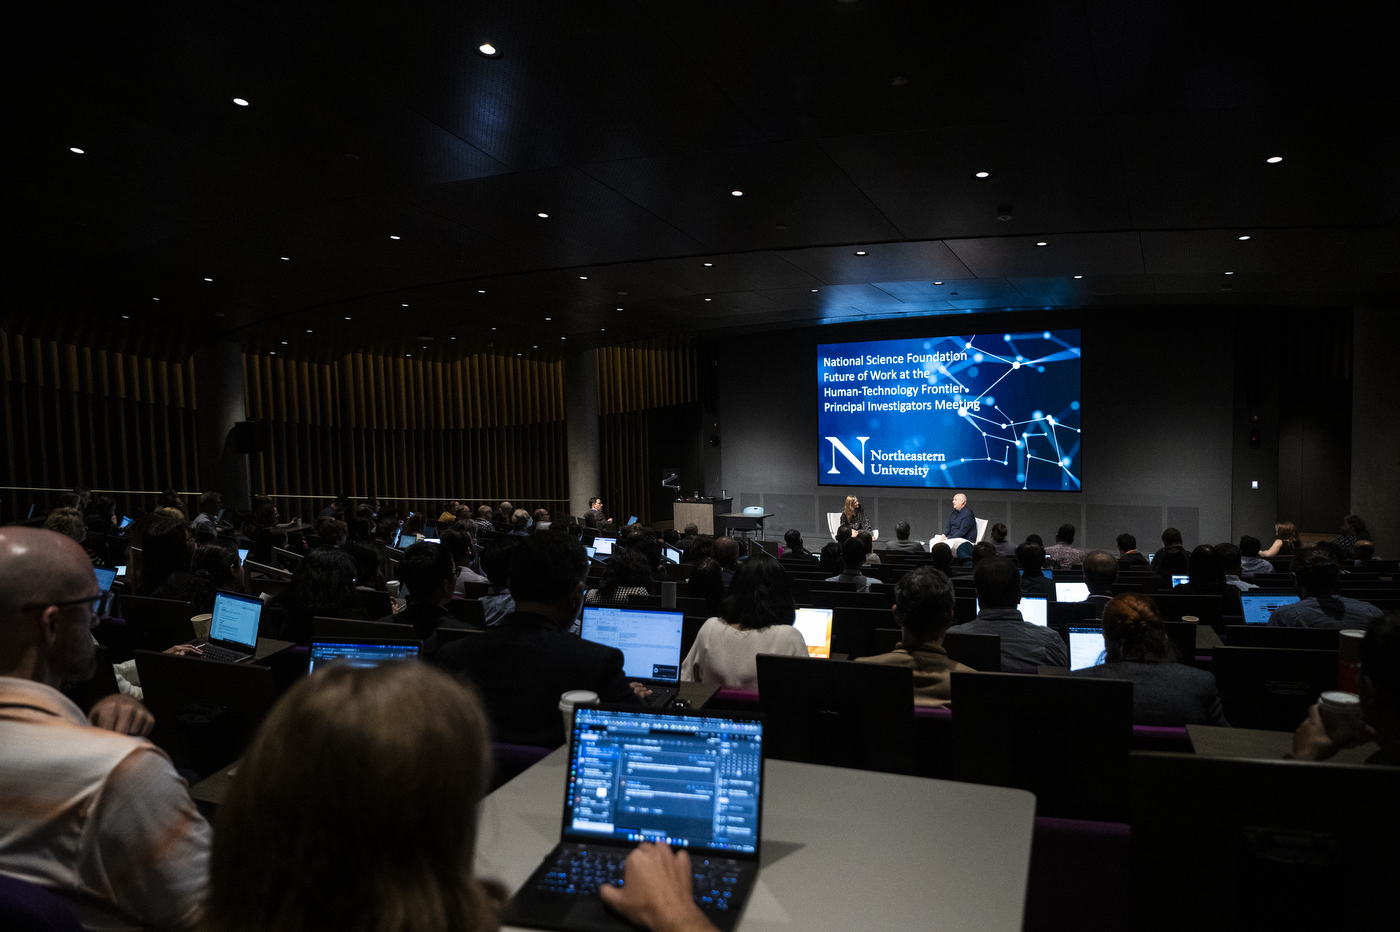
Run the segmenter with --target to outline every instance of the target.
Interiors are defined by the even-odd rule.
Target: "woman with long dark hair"
[[[725,688],[757,692],[756,654],[771,653],[805,657],[809,655],[803,635],[793,626],[795,607],[786,571],[776,560],[747,560],[734,576],[727,596],[721,606],[721,615],[706,620],[682,666],[681,679],[699,682],[716,682]]]
[[[177,574],[188,575],[191,571],[191,561],[197,545],[194,533],[187,521],[170,515],[154,515],[146,525],[141,538],[141,556],[138,582],[135,594],[139,596],[155,596],[171,576]]]
[[[308,644],[312,635],[312,619],[319,616],[368,620],[355,593],[356,573],[354,561],[345,552],[331,548],[322,548],[308,552],[291,576],[290,582],[273,604],[281,613],[280,638],[302,645]]]

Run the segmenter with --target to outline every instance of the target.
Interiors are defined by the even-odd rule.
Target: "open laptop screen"
[[[110,589],[117,575],[117,571],[115,568],[101,567],[94,567],[95,574],[100,587],[104,592]]]
[[[250,549],[245,549],[239,548],[238,551],[240,563],[246,561],[250,552]]]
[[[1088,598],[1089,593],[1087,584],[1083,582],[1055,582],[1057,602],[1081,602]]]
[[[658,610],[584,606],[581,633],[582,639],[620,649],[624,656],[624,674],[630,678],[678,683],[684,613]]]
[[[1173,575],[1171,578],[1171,583],[1173,587],[1189,582],[1189,576],[1185,575]]]
[[[758,853],[761,812],[762,751],[762,721],[754,719],[669,714],[647,710],[623,711],[577,707],[565,801],[564,835],[569,841],[622,842],[657,841],[680,847],[749,854]]]
[[[1021,613],[1023,619],[1027,622],[1044,627],[1048,625],[1048,598],[1042,597],[1022,596],[1017,608]],[[976,612],[981,613],[980,600],[976,601]]]
[[[662,548],[663,556],[666,562],[674,564],[680,564],[682,557],[682,553],[679,549],[667,544],[663,544]]]
[[[124,516],[118,526],[119,529],[123,529],[128,527],[132,524],[134,519],[129,516]]]
[[[596,555],[600,557],[610,556],[612,554],[615,541],[613,539],[605,537],[597,537],[593,542],[593,547]]]
[[[1072,626],[1068,628],[1069,640],[1070,670],[1078,670],[1095,666],[1104,662],[1105,644],[1101,627],[1076,627]]]
[[[257,635],[262,603],[260,599],[220,591],[216,594],[209,638],[240,644],[250,649],[256,647]]]
[[[421,647],[419,642],[399,641],[373,641],[361,639],[337,639],[333,640],[313,640],[310,647],[308,673],[333,661],[343,661],[354,667],[372,667],[388,661],[415,660],[420,659]]]
[[[803,636],[810,657],[829,658],[832,626],[833,608],[798,608],[793,624]]]
[[[1283,591],[1254,591],[1240,593],[1245,623],[1267,625],[1274,610],[1282,606],[1296,603],[1301,599],[1296,593]]]

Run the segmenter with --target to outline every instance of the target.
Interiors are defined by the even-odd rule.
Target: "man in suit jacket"
[[[546,533],[523,539],[512,554],[509,582],[516,608],[494,628],[442,647],[433,661],[477,686],[491,719],[497,741],[554,748],[566,740],[558,705],[560,695],[568,690],[591,690],[607,703],[639,702],[639,697],[650,693],[640,684],[630,684],[623,673],[623,655],[619,650],[583,640],[568,632],[584,597],[588,560],[581,544],[562,535]]]

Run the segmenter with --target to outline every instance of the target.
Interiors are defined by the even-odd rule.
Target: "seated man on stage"
[[[944,533],[935,538],[935,542],[947,542],[951,550],[956,554],[962,543],[975,543],[977,535],[977,526],[974,512],[969,506],[965,494],[957,493],[952,500],[952,509],[946,523]]]

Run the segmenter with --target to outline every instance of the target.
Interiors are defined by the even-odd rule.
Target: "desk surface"
[[[763,857],[759,877],[738,930],[812,930],[971,928],[1015,932],[1021,928],[1034,816],[1034,796],[1019,790],[771,760],[766,763]],[[480,877],[499,879],[514,892],[559,840],[567,750],[561,748],[485,799],[481,807],[475,871]]]
[[[1195,753],[1202,756],[1280,760],[1293,751],[1293,732],[1187,724],[1186,728]],[[1359,764],[1379,749],[1373,742],[1357,747],[1343,750],[1329,760],[1338,763]]]

